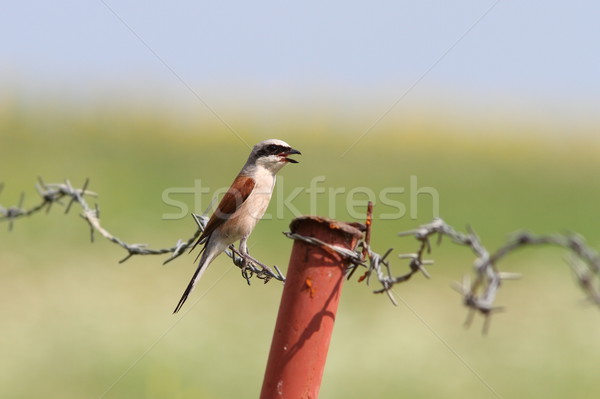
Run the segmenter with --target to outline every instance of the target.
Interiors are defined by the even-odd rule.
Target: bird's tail
[[[212,261],[220,252],[214,253],[214,251],[203,251],[200,261],[196,270],[193,276],[185,290],[174,311],[173,314],[177,313],[181,308],[196,285]]]

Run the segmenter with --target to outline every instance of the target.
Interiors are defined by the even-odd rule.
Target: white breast
[[[232,242],[249,235],[252,231],[258,222],[264,215],[269,204],[275,183],[275,177],[270,171],[258,167],[254,174],[255,184],[252,192],[240,207],[224,225],[221,232],[229,237]]]

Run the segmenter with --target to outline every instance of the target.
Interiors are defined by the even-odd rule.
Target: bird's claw
[[[251,260],[249,259],[247,254],[242,253],[241,260],[241,267],[240,267],[243,278],[247,281],[248,285],[250,285],[250,280],[254,274],[252,269],[250,265]]]

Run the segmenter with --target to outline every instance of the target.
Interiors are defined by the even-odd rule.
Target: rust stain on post
[[[260,399],[289,398],[316,399],[318,395],[339,300],[347,262],[344,257],[327,249],[296,239],[293,247],[268,361]],[[290,225],[292,233],[317,238],[326,243],[350,249],[354,249],[364,230],[364,226],[357,223],[346,223],[322,217],[306,216],[295,219]]]

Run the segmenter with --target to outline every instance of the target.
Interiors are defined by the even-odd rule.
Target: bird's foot
[[[280,281],[285,281],[285,277],[275,265],[275,272],[270,267],[259,261],[248,253],[240,250],[236,250],[232,245],[229,250],[236,256],[235,263],[241,270],[242,275],[246,280],[249,286],[250,284],[250,280],[254,275],[265,283],[269,281],[272,277]]]
[[[240,252],[241,260],[241,267],[240,265],[241,273],[242,275],[249,285],[250,285],[250,279],[253,277],[254,273],[254,268],[252,264],[253,263],[255,263],[255,261],[248,253]]]

